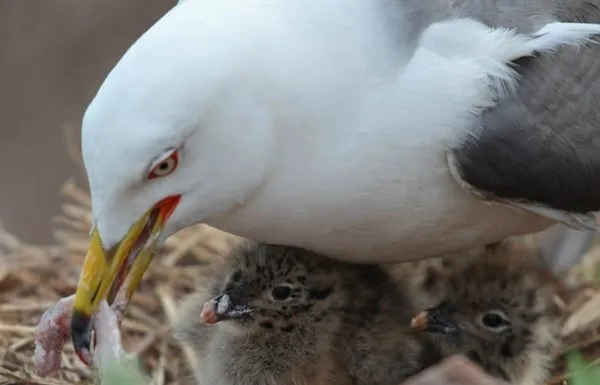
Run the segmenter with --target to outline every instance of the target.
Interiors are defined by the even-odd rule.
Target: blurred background
[[[148,28],[175,4],[177,0],[57,0],[47,1],[25,0],[1,0],[0,5],[0,166],[0,219],[6,229],[27,243],[50,243],[52,239],[50,219],[60,211],[60,186],[70,177],[76,177],[83,187],[85,181],[81,170],[66,150],[67,146],[65,131],[71,132],[72,147],[78,148],[80,124],[83,113],[105,76],[132,43]]]

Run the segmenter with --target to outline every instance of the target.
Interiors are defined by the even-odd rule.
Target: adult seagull
[[[112,300],[128,273],[133,272],[128,288],[130,296],[151,259],[153,249],[174,232],[197,223],[205,223],[234,234],[264,242],[302,247],[348,261],[387,262],[432,256],[498,240],[506,236],[538,231],[560,221],[579,228],[595,227],[593,212],[600,209],[600,196],[593,187],[600,172],[597,138],[600,50],[585,39],[600,31],[600,24],[557,23],[585,16],[589,6],[594,21],[599,21],[597,1],[512,0],[464,1],[384,0],[235,2],[187,0],[174,7],[136,42],[111,71],[85,113],[82,130],[82,151],[91,193],[94,228],[75,299],[72,329],[74,345],[79,352],[89,344],[89,320],[102,298]]]

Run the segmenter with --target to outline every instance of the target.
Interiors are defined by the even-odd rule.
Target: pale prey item
[[[104,300],[93,319],[93,330],[95,334],[95,340],[97,344],[94,349],[94,353],[84,357],[85,361],[93,363],[103,384],[111,385],[126,384],[130,385],[147,383],[137,364],[136,359],[125,352],[122,345],[119,327],[122,316],[122,303],[114,304],[111,308]],[[48,377],[56,374],[60,370],[63,345],[70,340],[70,320],[74,296],[70,296],[62,299],[53,307],[43,314],[36,329],[34,360],[35,369],[37,374],[42,377]]]

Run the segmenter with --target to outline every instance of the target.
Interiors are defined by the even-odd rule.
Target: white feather
[[[600,24],[562,23],[557,22],[547,24],[535,33],[533,35],[534,38],[528,43],[532,51],[553,51],[558,47],[562,45],[571,45],[577,47],[584,43],[596,42],[590,38],[600,33]]]

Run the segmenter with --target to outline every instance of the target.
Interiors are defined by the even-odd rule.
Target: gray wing
[[[484,113],[481,126],[450,151],[452,162],[460,182],[487,199],[508,203],[535,210],[576,227],[589,228],[589,224],[578,223],[573,217],[600,211],[600,104],[600,44],[590,44],[579,48],[567,47],[539,57],[521,60],[515,63],[521,76],[516,95],[501,101],[498,106]],[[528,33],[551,21],[600,23],[600,0],[456,0],[454,9],[492,25],[516,28],[521,32]]]

